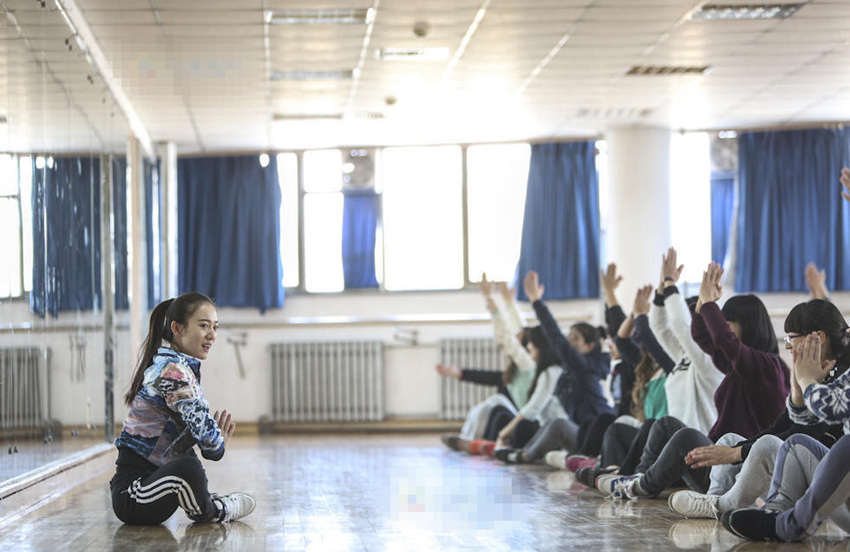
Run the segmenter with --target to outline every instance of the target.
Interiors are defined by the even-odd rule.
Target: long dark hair
[[[767,310],[763,303],[755,294],[733,296],[727,300],[722,309],[722,313],[728,322],[737,322],[741,328],[741,342],[751,348],[777,355],[779,354],[777,338]]]
[[[171,343],[174,338],[170,323],[175,322],[185,325],[200,305],[206,303],[214,306],[214,302],[206,295],[195,292],[183,293],[175,298],[169,299],[158,304],[151,314],[148,334],[141,348],[130,388],[125,397],[125,404],[130,405],[137,393],[141,390],[146,369],[152,365],[154,357],[163,340]]]
[[[538,350],[538,358],[534,378],[528,393],[528,400],[532,396],[536,387],[540,374],[552,365],[561,365],[561,361],[557,354],[553,351],[549,343],[542,330],[539,326],[535,326],[524,332],[528,335],[528,339]]]
[[[585,342],[592,344],[596,351],[600,351],[602,344],[602,337],[600,333],[601,327],[599,328],[593,326],[585,322],[579,322],[572,325],[571,328],[577,331],[581,335]]]
[[[848,324],[838,309],[831,302],[820,299],[814,299],[797,305],[789,312],[784,324],[785,333],[794,333],[802,335],[807,335],[817,331],[822,331],[828,339],[831,358],[836,360],[841,367],[846,369],[850,364],[850,337],[847,333]]]
[[[503,372],[502,379],[503,385],[507,386],[512,382],[517,373],[518,367],[513,359],[509,359],[509,363]],[[531,327],[525,327],[520,330],[517,336],[522,347],[527,347],[529,331]]]
[[[644,401],[647,394],[646,386],[650,381],[659,368],[652,358],[642,349],[642,357],[641,362],[635,367],[635,381],[632,388],[631,397],[632,397],[631,412],[632,416],[641,421],[645,421]]]

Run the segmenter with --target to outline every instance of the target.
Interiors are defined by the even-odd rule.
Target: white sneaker
[[[688,518],[692,518],[719,519],[720,515],[718,508],[719,496],[703,494],[688,490],[673,492],[668,499],[668,504],[671,509],[679,514]]]
[[[553,468],[561,470],[566,470],[566,459],[568,455],[568,452],[564,450],[556,450],[546,453],[544,459],[545,463]]]
[[[226,522],[235,521],[245,517],[253,511],[256,505],[256,499],[250,494],[239,492],[236,492],[223,495],[212,495],[212,500],[218,504],[221,513],[218,522]]]

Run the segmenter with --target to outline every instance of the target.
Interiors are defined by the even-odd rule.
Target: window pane
[[[506,144],[487,146],[472,146],[467,149],[468,207],[469,238],[468,245],[470,281],[480,281],[481,273],[486,272],[491,281],[509,281],[513,279],[519,257],[531,146],[527,144]]]
[[[283,268],[283,286],[288,287],[297,287],[299,283],[298,248],[299,241],[298,232],[299,225],[298,214],[298,199],[299,195],[297,165],[297,156],[292,153],[283,153],[277,155],[279,181],[282,199],[280,211],[280,250]]]
[[[671,228],[678,257],[678,262],[685,266],[682,276],[682,282],[702,282],[702,273],[711,254],[710,149],[708,133],[698,133],[673,134],[671,149],[671,165],[670,198]]]
[[[16,165],[15,160],[10,154],[2,154],[0,157],[0,196],[17,196],[18,192]]]
[[[385,288],[392,290],[425,289],[455,289],[463,287],[463,250],[461,150],[455,146],[414,148],[387,148],[383,156],[383,237],[385,245]]]
[[[342,156],[340,150],[335,149],[331,150],[315,150],[305,152],[303,157],[304,163],[304,186],[305,192],[333,192],[340,191],[342,187]]]
[[[344,286],[341,249],[343,198],[342,193],[305,194],[304,201],[305,263],[305,287],[308,292],[329,292],[342,291]]]
[[[24,255],[23,257],[24,291],[28,292],[32,291],[33,253],[32,222],[32,159],[28,156],[20,157],[20,195],[22,220],[23,240],[23,247]]]
[[[2,198],[0,202],[0,235],[5,236],[0,242],[0,297],[20,296],[21,292],[20,263],[20,248],[19,233],[20,223],[17,198]]]

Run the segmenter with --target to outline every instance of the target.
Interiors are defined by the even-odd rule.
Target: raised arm
[[[508,322],[510,330],[515,334],[522,330],[525,325],[525,321],[518,309],[515,298],[515,289],[508,287],[507,282],[498,282],[497,287],[502,298],[504,307],[506,314],[506,321]]]
[[[629,316],[621,325],[614,339],[621,356],[626,362],[633,366],[637,366],[642,360],[643,355],[633,338],[635,321],[633,316]]]
[[[829,300],[829,295],[826,283],[826,279],[825,270],[818,270],[817,266],[813,263],[809,263],[805,270],[805,279],[812,298],[815,299]]]
[[[649,326],[648,314],[650,309],[650,303],[649,298],[653,292],[651,284],[638,289],[635,299],[633,311],[635,327],[635,331],[634,335],[635,339],[643,348],[668,375],[675,368],[675,363],[664,350],[656,339]]]

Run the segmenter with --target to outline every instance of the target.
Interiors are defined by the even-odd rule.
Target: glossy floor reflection
[[[181,511],[158,527],[129,527],[118,522],[111,511],[107,486],[111,473],[104,474],[56,498],[33,513],[0,530],[0,541],[4,550],[301,550],[591,550],[595,552],[629,550],[849,550],[842,532],[825,527],[823,536],[798,544],[746,543],[731,535],[714,521],[684,520],[667,509],[666,500],[610,501],[576,483],[570,473],[553,471],[544,466],[508,466],[480,457],[472,457],[445,449],[435,435],[390,436],[350,435],[311,437],[298,436],[237,438],[221,463],[205,462],[212,491],[246,490],[257,495],[258,509],[243,521],[222,526],[214,524],[192,525]],[[0,521],[4,515],[0,501]]]

